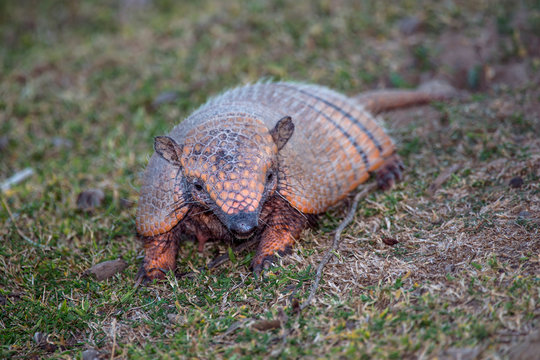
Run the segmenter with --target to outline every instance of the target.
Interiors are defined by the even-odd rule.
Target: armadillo
[[[197,241],[201,250],[208,239],[232,241],[256,237],[260,241],[251,265],[256,274],[274,261],[274,256],[286,254],[316,214],[320,214],[343,199],[375,173],[381,188],[387,188],[402,177],[402,165],[393,142],[373,116],[379,112],[429,101],[438,97],[426,91],[385,91],[373,92],[351,98],[323,86],[286,82],[250,84],[227,91],[209,101],[172,129],[168,136],[157,136],[154,143],[155,152],[150,159],[144,174],[137,214],[136,229],[143,241],[145,257],[139,272],[139,279],[147,280],[163,278],[166,272],[175,269],[180,238],[190,237]]]

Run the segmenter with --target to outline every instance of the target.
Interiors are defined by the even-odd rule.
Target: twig
[[[22,232],[18,226],[16,221],[10,209],[8,204],[5,201],[3,197],[2,198],[2,202],[4,207],[8,213],[11,220],[12,221],[19,236],[32,245],[38,247],[45,248],[45,246],[41,244],[35,242],[28,237]]]
[[[12,176],[2,183],[0,185],[0,191],[6,191],[11,188],[11,186],[15,185],[23,181],[27,178],[34,174],[34,170],[31,168],[26,168],[19,172],[18,172]]]
[[[248,323],[248,326],[255,321],[251,318],[246,318],[238,321],[234,323],[222,334],[218,336],[217,336],[210,341],[214,342],[218,342],[222,341],[225,337],[231,334],[237,330],[238,329],[244,327],[245,324]]]
[[[116,340],[116,318],[113,318],[111,328],[113,340],[112,348],[111,353],[110,359],[113,360],[115,356]]]
[[[457,163],[443,170],[439,175],[433,182],[429,187],[427,193],[431,196],[433,196],[440,187],[457,171],[462,167],[462,164],[458,163]]]
[[[315,279],[310,288],[310,293],[308,297],[300,307],[300,312],[310,305],[314,298],[320,282],[324,268],[336,251],[340,244],[342,231],[346,228],[353,219],[360,199],[364,198],[366,195],[377,187],[376,182],[368,185],[360,192],[355,196],[346,217],[345,217],[336,230],[332,245],[326,252],[323,258],[317,268]]]
[[[222,312],[224,312],[224,308],[226,307],[227,299],[230,293],[231,293],[243,285],[244,285],[245,281],[247,277],[241,275],[242,279],[243,280],[239,283],[235,285],[228,291],[224,294],[222,302],[221,307]]]
[[[281,341],[280,342],[279,347],[275,349],[270,353],[271,357],[275,358],[279,356],[285,349],[287,342],[288,337],[293,331],[293,329],[284,329],[283,327],[283,334],[277,338]],[[281,326],[284,327],[284,324]]]

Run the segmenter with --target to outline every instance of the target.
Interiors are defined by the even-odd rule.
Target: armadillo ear
[[[160,155],[164,159],[174,165],[181,166],[180,159],[182,152],[182,147],[171,138],[166,136],[159,136],[155,137],[154,146],[156,153]]]
[[[271,135],[276,145],[277,145],[278,151],[282,149],[288,141],[292,135],[294,131],[294,125],[290,116],[286,116],[279,120],[275,126],[270,132]]]

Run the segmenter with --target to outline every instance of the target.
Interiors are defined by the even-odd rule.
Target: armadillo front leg
[[[307,226],[308,222],[304,214],[293,208],[284,201],[280,200],[270,205],[269,216],[266,220],[267,226],[261,235],[261,239],[255,256],[252,263],[253,270],[255,274],[259,274],[265,268],[273,263],[276,255],[282,256],[290,252],[295,240],[299,237],[303,229]]]
[[[143,241],[145,252],[145,257],[138,274],[138,280],[143,282],[150,281],[154,279],[163,279],[168,271],[174,271],[176,266],[176,259],[178,251],[178,242],[172,231],[170,231],[159,235],[151,237],[144,237]]]

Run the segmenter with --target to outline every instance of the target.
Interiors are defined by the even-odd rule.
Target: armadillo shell
[[[230,90],[209,101],[173,129],[169,135],[179,144],[184,143],[187,133],[196,126],[221,118],[226,118],[232,115],[245,116],[261,120],[271,130],[283,116],[291,116],[296,129],[291,138],[279,153],[279,168],[281,175],[279,191],[296,209],[307,214],[315,214],[323,212],[343,198],[360,184],[367,180],[370,172],[378,168],[386,158],[395,151],[393,142],[373,116],[354,100],[322,86],[295,83],[279,82],[253,84]],[[179,205],[183,199],[182,188],[182,171],[155,154],[151,158],[144,175],[137,216],[137,232],[144,236],[153,236],[169,231],[186,215],[187,207]]]

